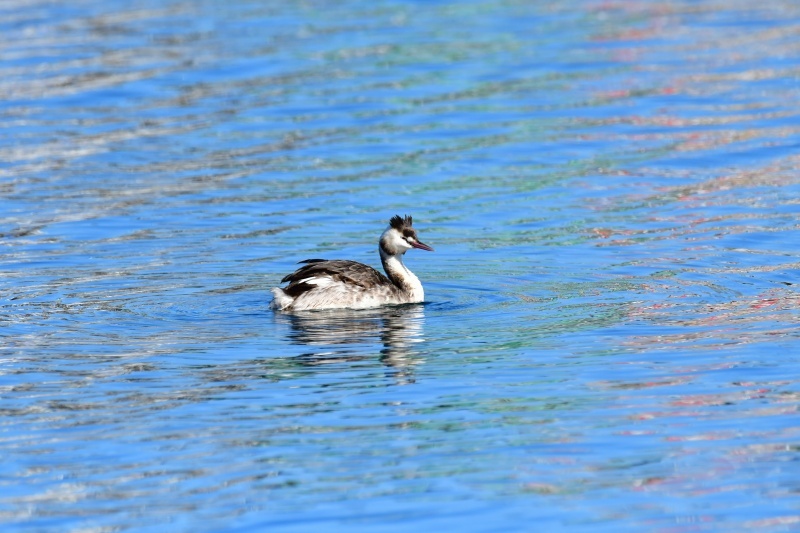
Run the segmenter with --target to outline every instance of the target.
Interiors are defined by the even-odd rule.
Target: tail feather
[[[280,288],[277,287],[272,289],[272,292],[274,297],[271,303],[271,307],[275,309],[282,310],[289,308],[293,303],[295,299],[288,295]]]

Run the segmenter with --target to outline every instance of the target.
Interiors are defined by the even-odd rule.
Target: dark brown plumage
[[[399,231],[403,231],[404,227],[411,227],[413,221],[412,217],[407,215],[403,219],[398,215],[394,215],[390,220],[390,226]]]
[[[391,281],[384,275],[370,266],[352,260],[337,260],[309,259],[298,262],[305,265],[282,279],[281,283],[289,282],[288,286],[282,289],[286,294],[295,298],[307,291],[312,289],[316,286],[302,281],[323,276],[329,276],[335,281],[369,289],[381,285],[391,285]]]

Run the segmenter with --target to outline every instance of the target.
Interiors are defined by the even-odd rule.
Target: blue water
[[[400,531],[440,529],[458,531],[793,531],[799,529],[800,387],[800,230],[799,5],[790,1],[547,2],[489,1],[441,2],[79,1],[9,0],[0,7],[0,441],[0,523],[5,531]],[[269,290],[303,258],[350,258],[378,266],[377,237],[394,214],[412,214],[421,239],[437,252],[408,252],[406,263],[426,285],[424,305],[296,316],[272,313]]]

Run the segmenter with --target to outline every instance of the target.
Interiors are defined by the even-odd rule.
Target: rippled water
[[[800,6],[790,1],[375,2],[49,1],[9,0],[0,5],[0,270],[0,421],[0,521],[8,531],[408,531],[413,528],[470,531],[787,531],[799,528],[800,346],[797,282],[800,269]],[[269,289],[306,257],[352,258],[378,266],[376,240],[390,216],[408,213],[435,254],[410,252],[406,262],[426,284],[425,305],[295,316],[272,313]]]

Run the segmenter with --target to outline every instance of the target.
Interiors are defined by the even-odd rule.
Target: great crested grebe
[[[285,288],[276,287],[272,290],[274,297],[271,306],[276,309],[285,311],[342,308],[360,309],[390,304],[419,303],[424,300],[424,291],[421,282],[402,262],[403,253],[413,248],[434,251],[431,247],[419,241],[410,216],[402,217],[395,215],[379,240],[379,253],[386,276],[369,266],[355,261],[312,259],[302,261],[305,265],[282,279],[280,283],[289,282]]]

